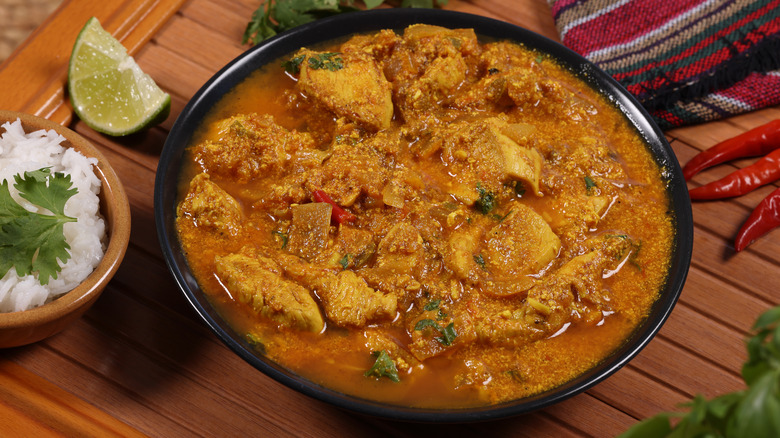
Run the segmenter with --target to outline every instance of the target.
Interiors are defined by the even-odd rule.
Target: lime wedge
[[[122,45],[111,34],[104,30],[96,18],[92,17],[87,22],[78,35],[70,58],[68,76],[68,87],[72,105],[78,117],[94,130],[113,136],[127,135],[155,125],[166,119],[170,111],[170,96],[161,90],[150,76],[144,73]]]

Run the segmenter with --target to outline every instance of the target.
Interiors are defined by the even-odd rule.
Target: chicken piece
[[[590,228],[594,228],[606,213],[612,201],[608,196],[589,196],[587,202],[588,200],[587,206],[591,209],[590,214],[585,215],[587,224]]]
[[[505,172],[509,177],[523,181],[538,196],[542,195],[539,185],[542,167],[542,155],[534,148],[520,146],[519,142],[528,143],[530,137],[536,129],[531,125],[523,124],[509,124],[497,119],[491,119],[489,124],[493,139],[498,147],[503,158],[503,167]]]
[[[369,129],[379,130],[389,128],[393,115],[393,105],[390,85],[379,66],[373,58],[364,53],[352,51],[345,53],[322,53],[304,49],[293,59],[301,59],[300,68],[300,77],[297,85],[303,93],[319,102],[339,116],[348,118]]]
[[[363,327],[369,322],[380,320],[391,320],[397,312],[397,301],[395,296],[377,291],[369,287],[366,282],[352,271],[344,270],[333,276],[327,276],[318,290],[327,317],[338,326],[348,326]]]
[[[418,123],[428,119],[436,112],[441,101],[449,99],[466,80],[466,72],[470,69],[464,57],[478,50],[477,37],[471,29],[448,29],[436,26],[420,24],[408,27],[404,31],[402,43],[396,45],[390,58],[386,63],[387,78],[393,82],[394,99],[406,122]]]
[[[454,177],[442,182],[446,185],[441,189],[456,197],[461,202],[467,205],[472,205],[479,197],[477,187],[481,186],[487,191],[495,193],[499,192],[503,186],[503,182],[507,177],[504,168],[504,160],[503,155],[496,142],[490,125],[483,121],[478,122],[458,122],[438,127],[433,133],[432,142],[441,142],[441,159],[446,168],[442,173],[450,173]]]
[[[472,284],[476,283],[480,277],[484,275],[484,270],[478,265],[476,260],[479,237],[479,228],[474,228],[460,227],[449,236],[444,256],[444,263],[455,275],[458,279],[467,281]]]
[[[271,115],[239,115],[223,120],[213,128],[217,131],[208,135],[208,140],[194,147],[195,162],[199,163],[208,172],[235,178],[238,182],[246,182],[255,177],[275,172],[281,175],[295,153],[302,150],[315,148],[315,143],[310,134],[296,131],[290,131],[276,124]]]
[[[345,256],[345,268],[363,267],[373,256],[376,251],[376,245],[371,232],[343,224],[340,224],[337,243],[340,253]]]
[[[545,77],[529,70],[525,70],[507,76],[507,93],[515,104],[524,111],[534,113],[540,116],[549,115],[554,115],[556,120],[567,119],[575,121],[582,126],[588,126],[594,131],[600,130],[592,116],[598,112],[596,105],[587,98],[585,94],[574,85],[562,79],[549,77]]]
[[[330,204],[322,202],[312,202],[314,203],[300,204],[291,207],[292,213],[292,221],[289,233],[289,238],[287,248],[289,251],[311,261],[321,254],[328,246],[332,207]]]
[[[469,311],[458,311],[450,307],[445,300],[438,299],[429,301],[423,305],[419,314],[413,316],[407,313],[407,323],[406,327],[411,339],[407,347],[416,358],[421,361],[431,357],[442,355],[473,342],[476,338],[473,328],[473,317]]]
[[[490,43],[484,45],[482,51],[479,56],[481,70],[491,76],[503,77],[505,73],[513,70],[526,71],[539,70],[537,56],[533,53],[518,45],[507,41],[498,41]]]
[[[191,180],[188,192],[178,207],[178,217],[190,217],[197,226],[212,229],[223,235],[236,236],[240,230],[242,218],[242,210],[239,202],[210,179],[208,173],[200,173]]]
[[[483,253],[487,269],[498,280],[514,280],[530,274],[537,274],[549,265],[552,260],[556,257],[561,247],[561,241],[544,219],[529,206],[519,203],[515,203],[510,212],[501,222],[490,230],[486,236],[486,246]]]
[[[376,199],[381,199],[386,180],[388,171],[383,164],[381,155],[369,147],[362,145],[339,144],[334,146],[332,155],[326,160],[318,171],[310,173],[308,184],[311,188],[323,189],[339,206],[348,207],[354,204],[362,193]]]
[[[239,301],[250,305],[254,311],[287,327],[319,333],[325,325],[317,304],[307,289],[295,283],[282,278],[282,271],[273,260],[263,257],[252,257],[242,254],[232,254],[225,256],[217,256],[215,260],[216,273],[227,288]]]
[[[423,153],[440,149],[443,163],[446,167],[446,172],[455,177],[442,182],[442,189],[467,205],[472,205],[479,197],[477,186],[481,186],[484,190],[494,193],[501,191],[505,182],[520,180],[536,195],[541,196],[540,180],[543,164],[542,156],[533,146],[534,126],[524,124],[510,124],[498,117],[478,121],[458,122],[438,127],[433,133]]]
[[[394,31],[390,29],[383,29],[377,33],[370,35],[360,34],[352,36],[349,40],[342,44],[340,50],[345,53],[352,52],[357,52],[369,54],[376,59],[380,61],[386,58],[390,55],[397,44],[401,41],[401,37]]]
[[[335,275],[332,271],[320,268],[297,257],[286,255],[280,255],[279,261],[285,273],[300,283],[316,291],[322,303],[327,317],[335,324],[339,326],[364,326],[370,322],[385,319],[392,319],[397,311],[397,298],[391,294],[385,294],[369,287],[365,281],[353,272],[345,270]]]
[[[608,292],[602,284],[602,273],[622,265],[630,253],[632,243],[630,239],[621,235],[610,235],[595,243],[592,250],[571,259],[560,268],[546,277],[529,290],[522,305],[513,310],[506,310],[482,319],[475,326],[476,334],[481,341],[498,345],[519,345],[554,334],[568,323],[578,321],[589,323],[598,323],[603,317],[603,311],[610,311]]]
[[[418,280],[421,274],[426,268],[426,252],[423,239],[415,227],[408,222],[399,222],[392,227],[382,239],[377,247],[376,260],[373,266],[361,269],[360,273],[370,286],[379,290],[395,292],[402,300],[408,291],[418,291],[422,285]]]
[[[424,251],[423,240],[416,228],[407,222],[399,222],[392,227],[380,242],[377,249],[377,260],[376,267],[398,273],[406,273],[415,271],[420,268],[424,258]]]
[[[453,106],[461,108],[470,108],[488,111],[504,111],[507,107],[511,107],[514,103],[508,94],[508,83],[512,71],[530,71],[539,74],[533,70],[538,70],[538,61],[532,53],[516,45],[506,42],[496,42],[483,45],[483,51],[479,55],[479,61],[478,65],[481,76],[478,81],[465,85],[463,93],[458,93]]]
[[[415,24],[404,28],[403,38],[404,42],[416,47],[427,40],[433,40],[437,50],[439,45],[443,44],[457,48],[459,52],[466,55],[471,54],[479,50],[479,43],[473,29],[452,29],[435,25],[421,24]],[[430,55],[430,48],[426,53]]]

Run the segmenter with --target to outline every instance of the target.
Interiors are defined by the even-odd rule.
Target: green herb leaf
[[[424,311],[437,311],[436,316],[437,320],[441,320],[447,317],[447,315],[440,307],[442,299],[434,300],[423,306]]]
[[[743,398],[736,407],[733,416],[729,421],[726,435],[736,437],[780,437],[780,399],[778,395],[778,369],[771,372],[764,374],[751,385],[745,393]]]
[[[668,415],[658,415],[636,424],[620,435],[620,438],[660,438],[669,436],[671,432],[671,427]]]
[[[597,187],[596,182],[589,176],[585,176],[584,179],[587,194],[592,194],[593,189]]]
[[[295,57],[294,57],[289,60],[282,62],[282,66],[288,73],[293,74],[300,74],[300,64],[305,60],[305,55],[300,55]]]
[[[332,15],[361,10],[355,6],[355,0],[265,0],[252,14],[242,37],[242,44],[256,44],[274,36],[278,33],[315,20]],[[401,7],[429,8],[446,5],[448,0],[405,0],[401,3]],[[384,0],[363,0],[366,9],[372,9],[384,3]]]
[[[39,282],[43,285],[48,284],[50,278],[56,278],[61,269],[58,260],[64,263],[70,258],[69,247],[65,239],[63,229],[64,223],[77,221],[64,214],[64,205],[77,191],[72,185],[70,176],[62,173],[52,173],[48,167],[16,176],[14,187],[18,190],[20,196],[35,205],[50,211],[51,215],[29,212],[15,202],[11,196],[8,182],[4,180],[0,186],[0,276],[5,275],[13,266],[19,276],[29,275],[37,271]]]
[[[285,249],[287,245],[289,240],[289,236],[285,233],[280,231],[273,230],[272,234],[275,240],[281,243],[280,249]]]
[[[253,13],[245,29],[242,39],[242,44],[256,44],[262,41],[270,38],[274,36],[278,33],[276,25],[271,20],[271,15],[273,10],[274,0],[267,0],[265,4],[261,4]]]
[[[450,322],[442,331],[441,329],[442,336],[436,339],[442,344],[446,346],[451,346],[457,336],[457,333],[454,328],[454,323]]]
[[[333,52],[329,53],[321,53],[310,56],[308,60],[309,66],[310,68],[315,70],[320,69],[326,69],[330,71],[336,71],[342,69],[344,66],[343,58],[339,57],[340,53]]]
[[[421,331],[428,327],[430,327],[441,334],[442,336],[434,338],[443,345],[450,346],[457,336],[454,326],[454,323],[451,323],[442,329],[436,321],[427,318],[418,321],[415,325],[414,331]]]
[[[400,380],[396,366],[394,362],[386,350],[384,350],[371,352],[376,359],[374,365],[364,374],[367,378],[372,376],[379,378],[386,377],[395,382],[400,382]]]
[[[487,214],[495,208],[496,204],[495,195],[482,187],[481,184],[477,184],[477,191],[479,195],[478,199],[475,203],[475,207],[483,214]]]
[[[296,27],[313,21],[324,16],[331,15],[340,11],[338,0],[276,0],[276,5],[273,12],[273,19],[278,23],[277,30],[282,31]]]
[[[424,310],[429,311],[438,310],[441,302],[441,299],[437,299],[430,302],[423,306]]]
[[[758,318],[754,326],[755,335],[747,341],[748,359],[743,367],[742,373],[748,388],[743,391],[728,393],[710,400],[697,395],[689,405],[688,414],[676,414],[664,413],[640,422],[621,435],[622,438],[645,437],[774,437],[780,436],[780,349],[778,345],[780,338],[780,305],[767,311]],[[672,428],[669,419],[673,415],[681,418]]]
[[[420,320],[415,324],[414,331],[421,331],[425,329],[427,327],[431,327],[438,332],[442,331],[441,330],[439,326],[434,320],[430,319],[424,319]]]
[[[340,266],[341,265],[343,269],[347,269],[347,268],[349,265],[350,254],[346,253],[339,261]]]
[[[477,255],[473,255],[473,258],[476,264],[480,266],[483,270],[487,270],[486,265],[484,258],[481,254]]]

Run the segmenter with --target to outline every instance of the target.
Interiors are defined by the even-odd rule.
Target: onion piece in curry
[[[466,407],[500,403],[551,389],[587,371],[621,345],[647,314],[665,281],[675,233],[662,174],[640,137],[610,103],[546,56],[510,42],[480,43],[472,30],[414,25],[399,35],[389,30],[358,36],[324,50],[303,49],[278,64],[260,70],[223,98],[189,150],[191,178],[182,185],[177,224],[180,240],[201,287],[226,319],[273,360],[318,383],[349,394],[398,405],[429,407]]]

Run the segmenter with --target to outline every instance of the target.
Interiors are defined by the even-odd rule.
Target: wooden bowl
[[[75,132],[52,121],[28,114],[0,110],[0,125],[19,119],[26,133],[43,129],[55,131],[67,139],[61,143],[65,147],[71,147],[88,157],[94,157],[99,161],[94,169],[96,176],[103,182],[99,195],[100,211],[105,221],[108,243],[104,256],[91,274],[75,288],[42,306],[20,312],[0,313],[0,348],[20,346],[40,341],[61,331],[69,324],[81,316],[97,299],[118,268],[124,256],[129,242],[130,228],[130,211],[128,199],[120,180],[105,158],[91,143]]]

